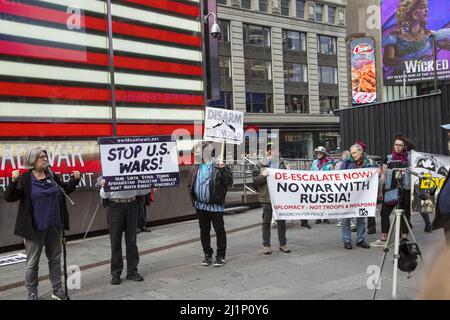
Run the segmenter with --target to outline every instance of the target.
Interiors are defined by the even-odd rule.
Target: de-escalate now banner
[[[336,171],[299,171],[275,169],[269,169],[269,175],[267,179],[269,191],[273,209],[273,215],[276,219],[287,220],[310,219],[328,219],[375,216],[378,190],[378,168],[373,168]]]

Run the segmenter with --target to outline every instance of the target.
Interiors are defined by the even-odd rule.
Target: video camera
[[[407,171],[408,164],[406,164],[400,161],[393,161],[389,163],[388,164],[388,169],[391,169],[393,172],[394,178],[401,184],[400,182],[403,178]]]

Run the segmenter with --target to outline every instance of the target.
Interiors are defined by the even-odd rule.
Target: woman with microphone
[[[38,147],[34,147],[27,151],[24,158],[24,166],[29,170],[21,175],[17,169],[12,172],[12,181],[5,191],[5,201],[12,202],[20,200],[14,234],[23,238],[27,258],[26,263],[25,283],[28,293],[28,300],[38,300],[38,273],[40,256],[44,247],[48,259],[50,279],[53,291],[52,299],[63,300],[65,296],[61,281],[61,244],[62,228],[69,229],[68,211],[64,196],[60,194],[57,184],[68,194],[74,191],[80,180],[80,171],[74,171],[69,181],[65,183],[50,171],[46,151]]]

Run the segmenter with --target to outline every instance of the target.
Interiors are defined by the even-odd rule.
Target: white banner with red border
[[[299,171],[275,169],[269,169],[267,180],[273,211],[273,217],[278,220],[319,219],[330,219],[360,217],[374,217],[376,212],[378,188],[378,168],[365,168],[361,169],[334,171]]]

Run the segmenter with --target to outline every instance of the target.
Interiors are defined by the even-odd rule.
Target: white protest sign
[[[172,141],[170,136],[157,136],[153,137],[111,137],[99,138],[101,164],[103,177],[107,182],[107,186],[106,191],[118,191],[144,189],[149,189],[152,187],[169,187],[179,185],[180,181],[178,162],[178,154],[175,141]]]
[[[243,112],[221,109],[207,107],[205,110],[205,124],[204,141],[223,142],[234,144],[241,144],[243,141],[243,128],[244,116]]]
[[[267,181],[273,209],[273,216],[277,219],[287,220],[310,219],[328,219],[375,216],[377,202],[378,184],[378,175],[377,168],[334,171],[301,171],[274,169],[269,169],[269,175]]]
[[[412,210],[420,212],[421,210],[421,201],[420,194],[427,195],[434,205],[436,200],[432,195],[430,198],[430,193],[431,189],[439,189],[441,188],[450,169],[450,157],[445,155],[416,152],[413,149],[412,154],[411,171],[423,177],[423,179],[411,174]]]

